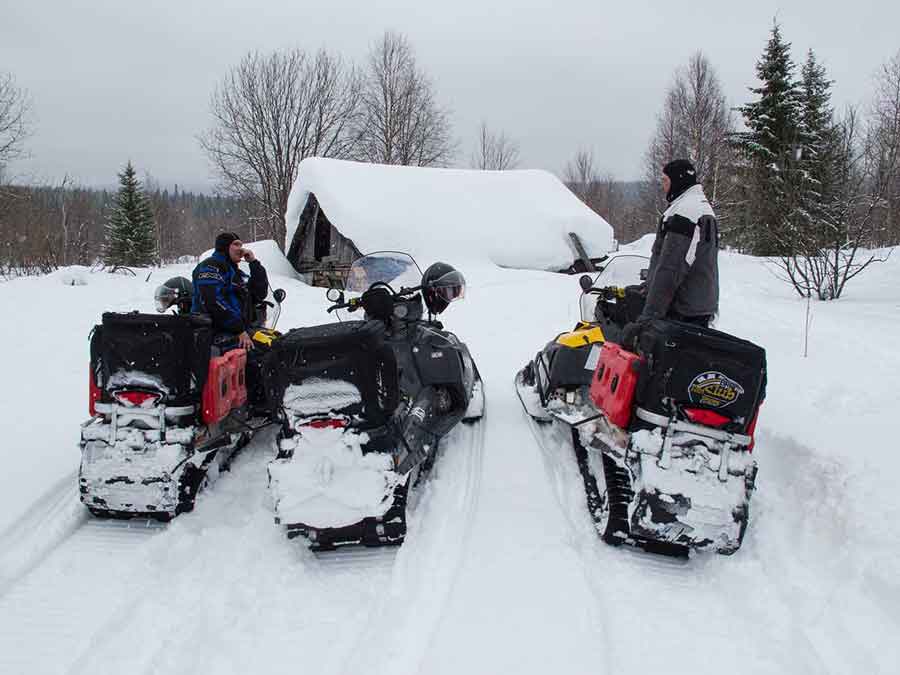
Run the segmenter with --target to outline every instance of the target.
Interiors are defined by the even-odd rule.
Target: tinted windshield
[[[402,287],[411,287],[418,286],[421,282],[422,273],[413,258],[407,254],[398,252],[377,252],[359,258],[352,264],[348,272],[345,284],[345,290],[349,292],[363,293],[374,283],[388,283],[396,292]]]
[[[594,279],[592,291],[582,294],[579,302],[582,321],[594,323],[600,320],[597,314],[597,303],[603,299],[599,289],[610,287],[622,288],[641,283],[641,271],[649,267],[649,258],[637,255],[623,255],[611,258],[602,270]]]
[[[646,256],[632,255],[622,255],[611,258],[594,280],[593,287],[600,288],[611,286],[622,287],[641,284],[641,270],[649,268],[649,260]]]

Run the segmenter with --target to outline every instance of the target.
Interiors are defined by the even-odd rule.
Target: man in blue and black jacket
[[[255,306],[265,300],[268,290],[268,281],[265,269],[250,249],[245,249],[238,235],[231,233],[220,233],[215,240],[215,249],[212,255],[199,263],[193,272],[193,293],[192,312],[205,314],[211,317],[216,335],[233,335],[240,347],[248,350],[253,348],[250,331],[254,318]],[[249,263],[250,273],[249,277],[237,267],[242,259]]]

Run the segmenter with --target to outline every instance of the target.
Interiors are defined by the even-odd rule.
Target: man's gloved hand
[[[629,351],[636,352],[637,350],[637,341],[645,326],[645,322],[641,321],[631,322],[624,327],[620,343],[622,347]]]

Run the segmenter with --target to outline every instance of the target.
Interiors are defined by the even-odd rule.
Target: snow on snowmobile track
[[[776,582],[760,587],[759,580],[768,574],[746,544],[735,556],[727,557],[709,553],[695,554],[688,560],[662,556],[624,546],[614,547],[601,541],[588,511],[583,485],[567,427],[557,421],[541,424],[526,416],[541,449],[548,477],[571,530],[586,581],[605,616],[605,625],[610,637],[610,661],[617,671],[626,672],[665,670],[672,672],[719,672],[723,664],[709,654],[727,652],[729,663],[740,664],[740,672],[783,673],[788,663],[793,673],[815,673],[830,672],[817,646],[805,632],[802,625],[771,620],[771,615],[784,616],[779,607],[789,601],[778,592]],[[638,631],[652,637],[653,650],[633,650],[629,636]],[[706,651],[702,645],[714,645],[714,651]]]
[[[483,422],[458,427],[446,437],[432,471],[412,495],[407,538],[402,547],[350,547],[315,554],[274,524],[266,486],[266,465],[274,454],[271,434],[260,434],[235,460],[232,470],[200,495],[194,512],[180,516],[166,526],[149,520],[97,520],[87,516],[75,497],[82,524],[17,577],[0,600],[0,673],[175,672],[254,672],[265,665],[266,673],[295,672],[300,661],[321,673],[359,672],[360,663],[370,672],[395,672],[394,659],[416,664],[441,616],[441,608],[451,592],[477,501],[483,446]],[[43,507],[49,514],[51,502],[72,500],[63,489]]]

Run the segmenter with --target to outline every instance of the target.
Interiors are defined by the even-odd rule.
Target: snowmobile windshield
[[[610,259],[593,280],[592,290],[582,294],[580,300],[581,319],[585,322],[598,322],[597,303],[603,300],[602,289],[613,287],[622,289],[627,286],[640,285],[643,281],[642,277],[649,266],[649,258],[639,255],[616,255]]]
[[[390,285],[396,292],[402,287],[414,287],[420,284],[422,272],[412,257],[407,254],[398,252],[377,252],[365,256],[356,260],[351,266],[348,272],[345,284],[345,291],[353,293],[363,293],[376,283],[384,283]]]

